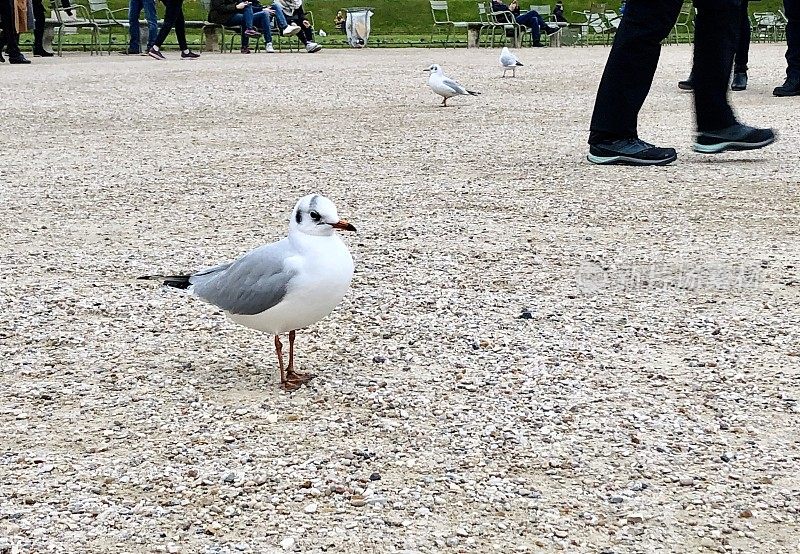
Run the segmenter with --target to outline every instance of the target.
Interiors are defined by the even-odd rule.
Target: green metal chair
[[[446,31],[445,48],[447,47],[450,36],[455,26],[454,22],[450,20],[448,2],[445,0],[430,0],[430,5],[433,22],[433,28],[430,41],[432,45],[434,35],[440,27],[444,27]]]
[[[53,10],[59,23],[57,36],[58,44],[57,55],[62,57],[63,35],[66,28],[80,29],[78,28],[87,28],[91,30],[90,55],[94,55],[95,51],[100,56],[99,33],[99,26],[92,19],[89,9],[84,5],[76,3],[68,7],[63,6],[62,0],[53,0],[52,5]],[[73,17],[67,12],[75,12]]]
[[[89,11],[91,20],[97,25],[99,29],[108,29],[108,53],[111,54],[112,38],[112,32],[115,27],[120,28],[128,32],[130,26],[127,19],[128,8],[120,8],[115,10],[111,10],[106,0],[89,0]],[[119,21],[115,15],[121,13],[125,14],[123,21]]]
[[[691,43],[693,20],[695,13],[694,6],[690,3],[684,3],[679,14],[676,22],[673,28],[673,33],[676,45],[680,43],[680,38],[679,31],[683,29],[686,35],[690,37],[689,40]]]

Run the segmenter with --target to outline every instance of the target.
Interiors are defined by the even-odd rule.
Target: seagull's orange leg
[[[294,341],[297,333],[293,330],[289,332],[289,361],[286,372],[287,382],[297,383],[296,388],[300,386],[300,385],[309,381],[315,377],[315,375],[296,372],[293,369],[294,347]]]
[[[284,368],[284,364],[282,354],[282,344],[280,340],[279,335],[276,334],[274,337],[275,348],[278,359],[280,374],[280,380],[282,386],[286,383],[286,378]]]

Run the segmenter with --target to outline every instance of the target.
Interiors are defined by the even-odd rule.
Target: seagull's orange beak
[[[341,220],[336,223],[331,225],[333,228],[343,230],[349,231],[356,232],[356,228],[346,220]]]

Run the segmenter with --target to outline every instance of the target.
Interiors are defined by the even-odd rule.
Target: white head
[[[501,53],[504,54],[509,54],[510,52],[508,48],[509,47],[504,46],[502,49]]]
[[[443,72],[440,66],[436,64],[432,64],[429,68],[422,70],[426,72],[430,72],[433,74],[441,75],[444,73]]]
[[[332,201],[322,195],[310,194],[299,199],[295,206],[290,219],[290,233],[299,232],[309,235],[322,236],[333,236],[335,229],[356,231],[355,227],[346,221],[339,218],[336,206]]]

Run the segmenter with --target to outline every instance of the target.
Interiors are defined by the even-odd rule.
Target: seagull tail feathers
[[[520,62],[518,60],[516,63],[516,66],[523,66],[525,65]]]
[[[186,289],[191,286],[190,279],[191,275],[144,275],[137,278],[141,280],[150,280],[161,281],[163,285],[180,289]]]
[[[472,91],[467,90],[466,92],[470,95],[475,96],[482,94],[480,92]]]

